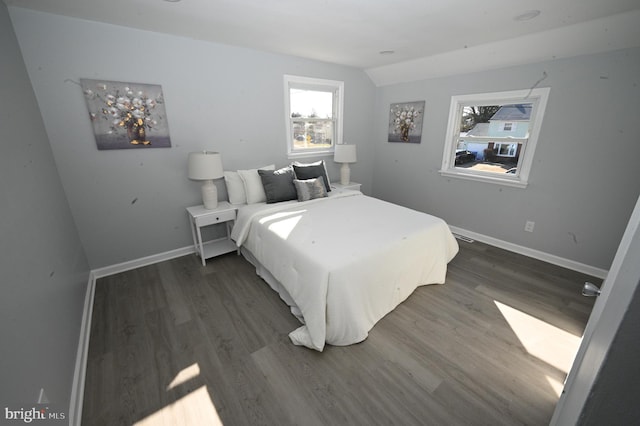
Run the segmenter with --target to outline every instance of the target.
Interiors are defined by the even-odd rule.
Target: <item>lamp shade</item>
[[[188,178],[194,180],[210,180],[222,178],[224,175],[223,167],[220,153],[208,151],[204,151],[202,152],[190,152],[188,158]]]
[[[352,144],[336,144],[335,147],[334,157],[334,161],[340,163],[353,163],[357,161],[356,154],[356,145]]]

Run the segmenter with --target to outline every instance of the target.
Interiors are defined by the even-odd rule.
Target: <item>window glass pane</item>
[[[460,134],[454,155],[454,167],[469,169],[476,171],[495,173],[516,173],[522,148],[522,142],[511,142],[506,138],[520,138],[525,139],[529,136],[530,120],[533,103],[522,103],[520,104],[478,104],[462,106],[462,110],[460,126]]]
[[[456,168],[460,168],[469,169],[475,171],[499,173],[516,173],[520,156],[522,152],[523,143],[508,143],[486,142],[479,143],[461,139],[458,142],[458,149],[456,150],[454,162]]]
[[[492,105],[472,105],[464,106],[462,111],[460,129],[461,133],[469,132],[469,136],[492,136],[499,137],[503,136],[520,137],[524,138],[528,137],[530,126],[530,121],[533,103],[522,103],[520,104]]]
[[[536,148],[550,89],[546,88],[535,88],[509,91],[452,96],[440,175],[522,188],[527,188]]]
[[[313,118],[333,118],[333,92],[307,90],[292,88],[290,91],[290,108],[292,117]]]
[[[334,137],[334,123],[330,120],[294,120],[292,124],[294,140],[294,150],[312,148],[329,148],[332,146]]]
[[[302,158],[314,155],[332,155],[336,144],[341,142],[342,136],[343,100],[344,82],[289,75],[284,75],[285,91],[285,112],[288,130],[287,135],[287,154],[289,158]]]

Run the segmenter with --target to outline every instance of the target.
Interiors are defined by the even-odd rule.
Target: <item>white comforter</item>
[[[420,285],[444,282],[447,264],[457,253],[458,246],[446,223],[442,219],[363,195],[355,191],[348,191],[325,198],[302,202],[295,201],[273,204],[253,204],[240,208],[231,236],[238,246],[249,250],[258,262],[276,279],[287,294],[281,295],[304,324],[289,335],[293,343],[322,351],[326,342],[333,345],[350,345],[364,340],[375,323],[401,303]]]

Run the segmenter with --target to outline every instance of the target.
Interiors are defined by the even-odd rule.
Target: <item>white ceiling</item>
[[[467,2],[447,0],[184,0],[177,2],[162,0],[4,0],[8,6],[23,7],[56,14],[239,46],[351,66],[366,70],[377,84],[389,84],[387,74],[396,76],[395,81],[411,79],[408,69],[441,67],[436,74],[451,73],[467,57],[467,65],[480,69],[534,61],[523,50],[534,50],[535,60],[565,56],[571,53],[570,45],[577,49],[577,54],[594,53],[593,40],[600,45],[595,51],[640,46],[640,0],[483,0]],[[519,15],[532,10],[540,10],[539,17],[525,21],[514,19]],[[560,51],[567,53],[554,54],[560,44]],[[391,49],[392,54],[380,54]],[[535,41],[536,49],[529,45]]]

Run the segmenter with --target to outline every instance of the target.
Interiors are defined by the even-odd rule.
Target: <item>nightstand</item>
[[[344,185],[338,182],[332,182],[331,185],[331,189],[336,191],[339,192],[343,190],[353,190],[360,191],[361,189],[361,185],[360,183],[352,182],[347,183],[349,184]]]
[[[191,226],[193,240],[196,253],[201,257],[203,267],[206,264],[206,259],[217,256],[237,250],[236,244],[231,240],[230,235],[231,227],[236,218],[236,208],[229,203],[224,201],[218,203],[218,208],[210,210],[205,209],[203,205],[188,207],[187,210]],[[221,238],[205,242],[202,241],[201,228],[207,226],[218,224],[225,223],[226,227],[226,237]]]

